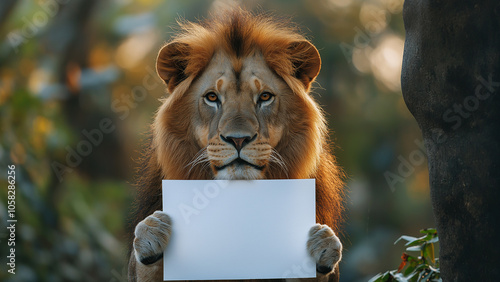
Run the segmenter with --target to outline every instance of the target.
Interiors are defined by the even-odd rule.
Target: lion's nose
[[[234,146],[238,152],[245,146],[251,142],[256,139],[257,135],[256,133],[253,137],[249,136],[238,137],[232,136],[226,136],[220,135],[221,139],[226,142]]]

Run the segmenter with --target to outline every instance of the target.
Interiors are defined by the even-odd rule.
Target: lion
[[[338,281],[338,264],[342,256],[342,245],[336,234],[341,219],[343,190],[343,173],[330,151],[326,121],[323,112],[310,94],[311,86],[320,70],[321,62],[319,52],[296,28],[284,21],[277,21],[267,15],[257,15],[239,8],[201,22],[180,22],[180,32],[159,51],[156,64],[158,76],[165,82],[168,94],[156,114],[152,126],[152,136],[139,173],[135,218],[129,265],[129,281],[163,281],[163,252],[169,241],[170,234],[176,231],[168,215],[162,212],[161,179],[241,179],[245,180],[264,179],[316,179],[316,225],[311,227],[306,248],[316,263],[317,278],[312,281]]]

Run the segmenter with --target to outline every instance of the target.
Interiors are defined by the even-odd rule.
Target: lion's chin
[[[247,166],[232,165],[220,170],[216,171],[215,179],[220,180],[255,180],[263,178],[263,174],[262,170],[260,170]]]

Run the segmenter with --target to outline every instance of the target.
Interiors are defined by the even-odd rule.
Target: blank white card
[[[163,210],[172,218],[172,232],[171,239],[164,253],[164,280],[196,280],[306,278],[316,277],[315,263],[308,253],[306,247],[309,229],[315,224],[315,179],[301,179],[299,180],[259,180],[249,181],[235,180],[231,181],[221,180],[163,180]]]

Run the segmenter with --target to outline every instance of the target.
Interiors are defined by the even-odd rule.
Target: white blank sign
[[[306,246],[309,230],[315,223],[315,179],[301,179],[299,180],[256,180],[252,181],[198,180],[163,180],[163,210],[172,218],[172,233],[170,241],[164,253],[164,280],[196,280],[306,278],[316,277],[315,261],[308,255]]]

